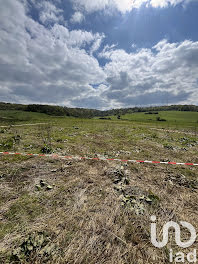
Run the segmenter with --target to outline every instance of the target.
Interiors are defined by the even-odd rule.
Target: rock
[[[116,186],[114,186],[114,189],[117,191],[122,191],[123,189],[124,188],[120,185]]]
[[[139,200],[144,200],[145,198],[144,194],[143,196],[141,196],[140,195]]]
[[[40,186],[43,187],[47,185],[47,183],[42,180],[40,180]]]
[[[145,201],[150,204],[152,203],[152,200],[148,197],[146,197]]]
[[[116,184],[117,184],[122,180],[118,178],[119,179],[114,179],[113,183]]]
[[[50,185],[47,185],[46,188],[48,190],[52,190],[54,188]]]

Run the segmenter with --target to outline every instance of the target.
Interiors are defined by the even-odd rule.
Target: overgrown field
[[[170,236],[168,245],[161,249],[155,248],[150,241],[150,215],[156,215],[159,235],[165,222],[172,220],[178,222],[183,220],[191,223],[198,230],[197,204],[198,184],[198,168],[191,166],[163,165],[159,164],[129,164],[112,161],[87,161],[61,160],[53,158],[39,157],[7,156],[0,156],[0,263],[105,263],[136,264],[169,263],[169,251],[171,247],[175,253],[182,250],[175,244],[174,235]],[[188,118],[180,112],[180,117],[174,113],[160,113],[159,116],[170,121],[157,121],[153,114],[135,114],[141,115],[142,121],[123,116],[118,120],[116,116],[113,120],[83,119],[64,117],[51,117],[44,114],[22,112],[18,111],[0,111],[0,151],[35,153],[57,153],[63,155],[84,155],[92,157],[100,157],[130,159],[187,162],[198,163],[198,138],[196,128],[198,113]],[[193,246],[182,251],[187,253],[198,247],[196,241]],[[182,230],[182,239],[188,239],[189,234]]]

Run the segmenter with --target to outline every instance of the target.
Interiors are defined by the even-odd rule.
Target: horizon
[[[64,107],[69,109],[73,108],[76,109],[93,110],[99,111],[102,112],[110,111],[115,110],[135,109],[136,108],[140,109],[147,108],[158,108],[162,107],[183,106],[198,107],[198,105],[192,105],[194,104],[189,105],[185,104],[179,104],[161,105],[156,105],[138,106],[118,108],[104,109],[103,110],[94,108],[76,107],[71,107],[55,104],[39,104],[35,103],[29,104],[24,104],[9,102],[0,102],[0,104],[6,104],[21,105],[25,106],[32,105],[47,106]],[[174,111],[179,111],[177,110],[176,110]]]

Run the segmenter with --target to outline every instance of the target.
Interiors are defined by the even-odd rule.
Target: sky
[[[100,109],[124,108],[138,106],[146,106],[178,104],[198,104],[198,0],[61,0],[0,0],[0,101],[16,103],[29,104],[33,103],[59,105],[70,107],[76,107]]]

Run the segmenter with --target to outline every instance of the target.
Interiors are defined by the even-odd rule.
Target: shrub
[[[168,121],[165,119],[163,119],[159,117],[157,117],[156,120],[159,121]]]
[[[50,148],[50,147],[46,145],[46,147],[45,145],[42,149],[41,147],[41,152],[44,154],[48,154],[52,153],[52,148]]]

